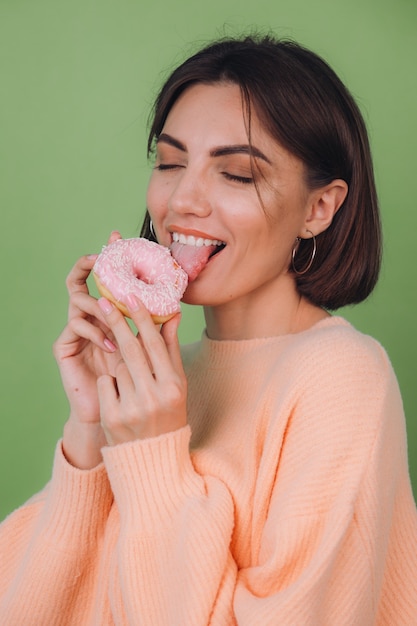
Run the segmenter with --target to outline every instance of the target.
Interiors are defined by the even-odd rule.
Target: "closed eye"
[[[161,171],[163,171],[172,170],[178,168],[183,167],[183,166],[176,164],[158,164],[160,165],[156,165],[154,169]]]
[[[233,174],[226,172],[222,172],[223,176],[228,180],[238,182],[244,184],[250,184],[254,183],[254,179],[251,177],[246,177]]]

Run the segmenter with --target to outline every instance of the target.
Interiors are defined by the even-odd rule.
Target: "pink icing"
[[[168,248],[143,238],[118,239],[104,248],[95,263],[93,271],[103,286],[107,288],[116,300],[126,305],[126,296],[130,293],[138,297],[152,315],[163,316],[172,314],[180,310],[180,301],[188,283],[188,277],[186,273],[173,258]]]

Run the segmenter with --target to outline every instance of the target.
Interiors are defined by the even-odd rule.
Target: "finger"
[[[75,264],[67,276],[66,283],[67,289],[70,295],[76,291],[82,291],[88,294],[88,290],[86,282],[89,275],[90,274],[98,255],[94,254],[92,255],[87,255],[80,258]]]
[[[68,317],[70,318],[76,314],[76,311],[72,305],[71,298],[75,293],[81,293],[88,294],[89,292],[87,284],[87,279],[90,274],[98,255],[86,255],[88,256],[81,257],[73,267],[67,277],[66,284],[70,299],[68,311]]]
[[[126,402],[126,401],[130,396],[134,395],[135,387],[131,376],[128,368],[126,364],[123,360],[120,360],[117,365],[115,369],[115,376],[117,384],[117,389],[118,395],[121,400]]]
[[[89,317],[97,320],[98,324],[104,329],[108,330],[108,326],[104,315],[98,304],[97,299],[90,295],[90,294],[79,291],[72,294],[70,299],[69,316],[69,321],[74,317]]]
[[[117,347],[110,337],[99,327],[90,323],[89,321],[81,317],[72,319],[68,326],[69,330],[72,331],[73,335],[76,339],[82,338],[89,341],[98,347],[110,352],[116,352]]]
[[[156,378],[163,380],[166,377],[172,375],[173,366],[164,338],[159,329],[154,323],[149,313],[141,302],[131,294],[126,299],[132,319],[138,329],[142,344],[151,366],[151,370]]]
[[[98,304],[103,312],[107,323],[115,338],[119,347],[122,357],[128,368],[134,384],[139,386],[141,383],[150,384],[153,377],[145,352],[141,344],[135,336],[120,311],[111,303],[105,298],[99,298]]]
[[[113,445],[136,439],[139,415],[138,410],[137,398],[134,391],[126,394],[119,388],[120,381],[115,379],[108,375],[98,378],[97,386],[99,401],[101,424],[108,444]]]
[[[115,379],[111,376],[106,374],[101,376],[97,380],[97,390],[99,401],[101,423],[107,437],[109,427],[112,425],[112,420],[116,423],[119,410],[119,405],[118,396]]]
[[[119,239],[123,238],[122,237],[119,231],[115,230],[111,232],[111,233],[108,240],[108,245]]]
[[[171,362],[177,372],[183,372],[183,365],[179,340],[178,337],[178,330],[181,319],[181,314],[180,312],[164,324],[161,329],[161,335],[165,342]]]
[[[73,352],[82,349],[82,342],[77,350],[74,345],[82,340],[89,341],[98,347],[109,353],[113,353],[117,351],[117,347],[110,337],[109,337],[99,328],[91,324],[83,318],[79,317],[72,320],[64,329],[54,344],[54,352],[55,356],[59,356],[68,352],[68,348]]]

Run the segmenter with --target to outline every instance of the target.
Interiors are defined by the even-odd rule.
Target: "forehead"
[[[248,138],[248,132],[246,118],[240,89],[238,85],[230,83],[200,84],[189,86],[179,97],[174,104],[169,113],[163,128],[163,132],[172,132],[176,130],[192,135],[198,130],[199,134],[203,132],[218,133],[230,135],[238,134],[240,138],[244,137]],[[259,123],[257,119],[251,119],[251,134]]]

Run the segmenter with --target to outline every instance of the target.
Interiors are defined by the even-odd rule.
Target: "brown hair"
[[[311,268],[304,275],[296,275],[297,290],[312,302],[332,310],[364,300],[372,291],[377,281],[381,262],[381,228],[371,155],[365,123],[355,101],[341,81],[325,61],[309,50],[292,41],[275,39],[269,36],[252,36],[239,39],[227,39],[210,44],[182,63],[169,77],[156,99],[148,142],[148,155],[152,154],[156,140],[174,103],[185,89],[196,83],[230,82],[239,86],[250,124],[250,112],[252,106],[265,128],[273,138],[304,163],[307,183],[310,189],[319,188],[338,178],[345,180],[349,189],[347,196],[328,229],[317,236],[317,252]],[[296,257],[297,267],[302,268],[308,264],[311,251],[311,242],[302,239]],[[147,212],[140,236],[152,238],[149,227],[149,215]]]

